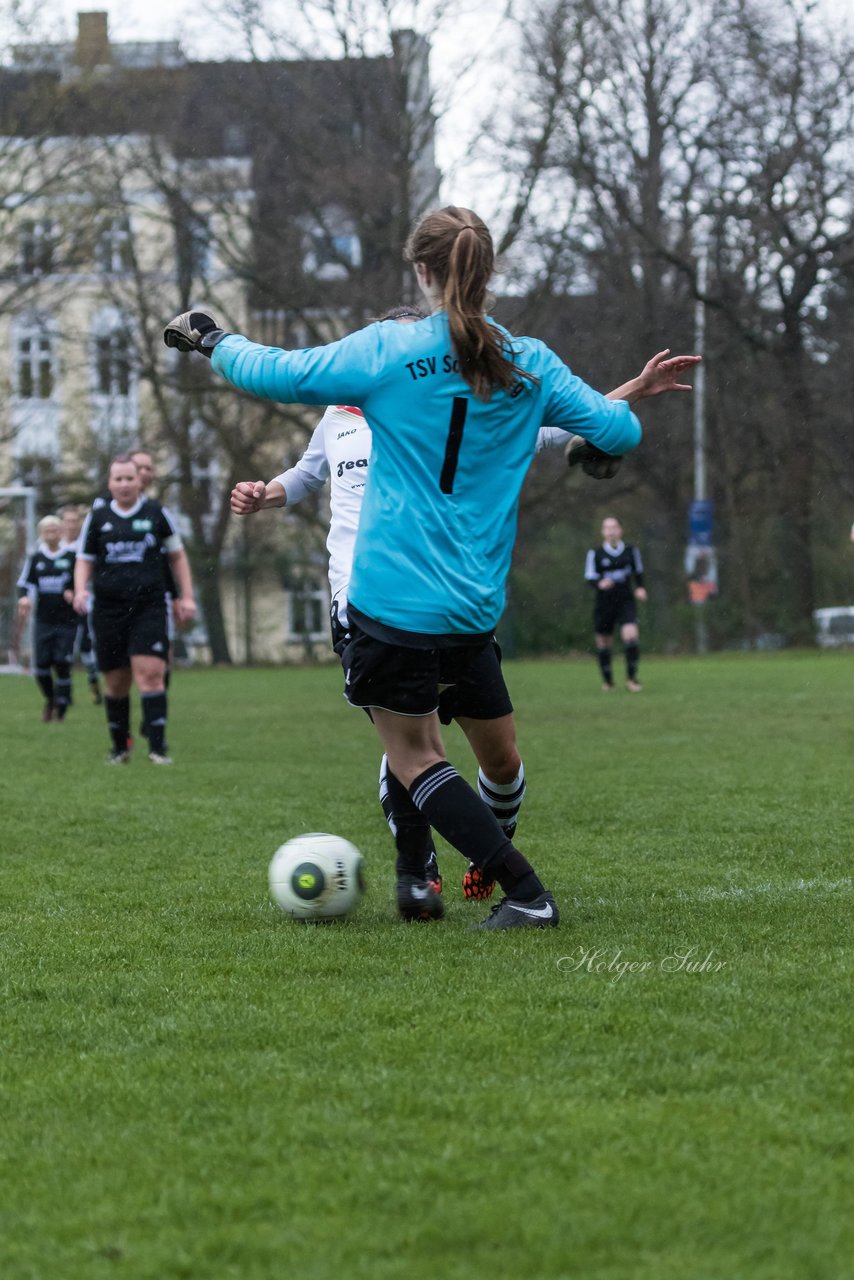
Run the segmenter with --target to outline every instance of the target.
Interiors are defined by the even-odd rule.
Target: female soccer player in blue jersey
[[[412,325],[375,324],[324,347],[289,352],[257,345],[237,335],[223,333],[206,313],[188,312],[170,323],[163,334],[167,345],[211,355],[214,369],[242,391],[288,403],[360,405],[372,430],[373,449],[356,544],[348,605],[351,639],[344,656],[346,698],[355,706],[370,708],[392,769],[435,829],[501,887],[505,896],[478,928],[544,927],[558,924],[558,905],[520,851],[508,840],[491,811],[445,759],[436,710],[440,686],[448,685],[488,645],[501,614],[516,526],[518,496],[543,423],[573,432],[612,455],[635,448],[642,432],[629,404],[677,385],[677,374],[695,362],[695,357],[655,358],[641,375],[605,398],[576,377],[545,344],[533,338],[515,338],[485,315],[486,291],[495,266],[492,240],[486,225],[471,211],[451,206],[425,216],[411,234],[406,250],[432,314]]]

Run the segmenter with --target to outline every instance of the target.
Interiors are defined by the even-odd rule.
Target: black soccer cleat
[[[397,905],[400,916],[405,922],[438,920],[444,916],[444,905],[440,896],[428,881],[417,879],[413,876],[399,876],[397,882]]]
[[[495,887],[495,880],[487,877],[474,863],[470,863],[463,877],[462,884],[462,891],[465,899],[472,901],[486,901],[491,897]]]
[[[443,880],[438,864],[437,857],[435,850],[432,850],[425,864],[424,878],[431,886],[437,894],[442,894]]]
[[[557,927],[560,917],[556,902],[551,892],[545,891],[532,901],[524,902],[505,897],[493,908],[489,916],[478,924],[470,926],[470,930],[502,930],[518,928],[538,928]]]

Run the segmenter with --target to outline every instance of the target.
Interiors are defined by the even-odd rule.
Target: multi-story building
[[[293,518],[282,543],[262,520],[236,538],[226,499],[234,479],[274,473],[300,450],[311,420],[296,411],[254,404],[222,390],[196,362],[179,361],[160,344],[163,319],[192,305],[208,305],[225,324],[279,345],[303,345],[341,331],[399,300],[407,288],[399,251],[412,218],[437,198],[426,42],[409,32],[398,32],[388,58],[260,62],[189,62],[176,42],[111,42],[105,13],[80,13],[75,42],[17,46],[0,73],[0,485],[36,485],[42,508],[89,496],[101,486],[106,460],[120,448],[141,442],[153,450],[168,482],[164,496],[183,512],[214,655],[278,659],[306,651],[312,637],[324,636],[321,511],[314,522]]]

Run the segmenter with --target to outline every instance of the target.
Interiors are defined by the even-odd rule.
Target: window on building
[[[93,356],[92,387],[96,395],[112,401],[130,399],[135,391],[136,375],[134,355],[129,335],[127,322],[118,308],[105,306],[95,317],[92,330]]]
[[[189,441],[192,452],[190,467],[191,480],[197,503],[205,508],[214,523],[218,509],[221,484],[221,469],[215,452],[216,444],[215,439],[207,423],[197,418],[191,425]]]
[[[249,152],[248,132],[244,124],[232,123],[225,124],[223,132],[223,155],[235,157],[247,156]]]
[[[344,279],[362,265],[362,244],[351,219],[339,209],[328,209],[317,222],[307,228],[303,266],[304,272],[322,280]]]
[[[53,224],[48,218],[26,220],[21,226],[19,233],[19,251],[20,269],[24,275],[39,275],[48,274],[52,271],[54,263],[55,235]]]
[[[29,400],[49,400],[53,395],[55,383],[55,365],[54,338],[46,323],[36,319],[19,324],[16,328],[14,343],[15,361],[15,386],[18,397]]]
[[[253,334],[257,334],[256,340],[262,344],[289,348],[305,345],[301,343],[288,344],[288,313],[282,308],[267,308],[254,310],[252,314]]]
[[[100,229],[96,246],[96,262],[99,270],[108,274],[123,274],[130,270],[132,263],[131,229],[129,219],[125,216],[117,216],[107,220]]]
[[[206,277],[209,272],[211,260],[211,230],[208,220],[201,216],[193,214],[178,223],[176,227],[176,248],[178,260],[179,276],[189,281]]]
[[[308,641],[318,641],[326,638],[328,630],[328,593],[322,582],[306,582],[291,590],[289,597],[289,633],[292,637]]]
[[[112,397],[126,397],[130,395],[132,376],[132,366],[130,348],[126,334],[113,333],[96,337],[96,390],[99,394]]]

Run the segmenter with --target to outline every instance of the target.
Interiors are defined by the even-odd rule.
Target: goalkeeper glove
[[[198,311],[189,311],[176,317],[164,329],[164,341],[167,346],[176,348],[180,351],[185,352],[196,350],[210,358],[213,349],[226,334],[208,314]]]
[[[609,479],[615,476],[621,465],[622,455],[610,455],[579,436],[573,436],[566,445],[565,455],[569,468],[580,465],[585,474],[597,479]]]

